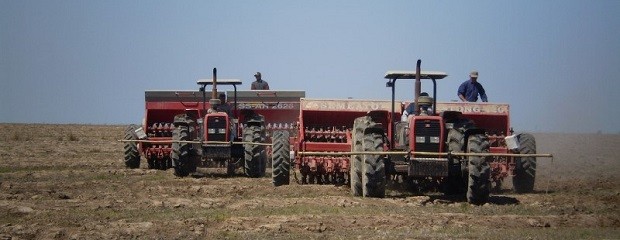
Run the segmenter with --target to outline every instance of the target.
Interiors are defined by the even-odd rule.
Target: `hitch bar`
[[[434,156],[487,156],[510,157],[532,157],[553,158],[553,154],[528,154],[506,153],[468,153],[446,152],[418,152],[396,151],[374,151],[352,152],[312,152],[295,152],[299,156],[326,156],[359,155],[411,155]],[[217,144],[240,145],[246,144],[253,145],[272,146],[271,143],[241,142],[210,141],[184,141],[162,140],[117,140],[120,142],[136,142],[160,144],[167,144],[175,142],[179,143],[202,144]]]
[[[119,142],[131,142],[142,143],[163,144],[179,143],[200,144],[211,144],[232,145],[242,145],[246,144],[253,145],[272,146],[272,144],[270,143],[245,142],[240,142],[218,141],[184,141],[162,140],[127,140],[124,139],[120,140],[116,140]]]
[[[457,156],[491,156],[514,157],[538,157],[553,158],[553,154],[526,154],[504,153],[464,153],[442,152],[423,152],[391,151],[387,151],[372,152],[369,151],[365,152],[297,152],[298,155],[303,156],[330,156],[353,155],[410,155],[437,156],[450,156],[448,155]]]

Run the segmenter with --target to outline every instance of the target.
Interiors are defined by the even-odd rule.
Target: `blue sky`
[[[446,71],[450,76],[438,82],[438,101],[455,100],[458,86],[472,69],[477,69],[490,101],[511,104],[511,123],[517,131],[552,132],[597,132],[620,133],[620,96],[620,1],[288,1],[186,1],[0,0],[0,122],[116,124],[139,123],[144,113],[144,89],[196,89],[195,80],[210,77],[212,68],[217,67],[219,77],[243,79],[242,89],[248,89],[254,72],[261,71],[273,90],[305,90],[308,97],[325,98],[389,99],[390,92],[382,76],[388,70],[414,70],[416,59],[422,59],[422,69]],[[407,100],[411,98],[413,83],[399,84],[398,99]]]

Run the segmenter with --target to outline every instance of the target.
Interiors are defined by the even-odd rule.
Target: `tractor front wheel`
[[[449,166],[450,168],[449,175],[444,181],[444,185],[443,190],[445,194],[464,194],[467,190],[468,177],[467,176],[467,168],[464,166],[466,161],[461,161],[465,158],[458,156],[451,156],[449,160]],[[464,129],[453,129],[455,128],[449,130],[447,135],[448,141],[448,151],[452,153],[462,153],[464,146]]]
[[[469,156],[468,171],[469,180],[468,178],[467,201],[470,203],[479,205],[488,202],[490,191],[490,167],[488,157],[478,156]],[[475,134],[470,136],[469,135],[467,149],[469,153],[488,153],[490,148],[488,138],[483,134]]]
[[[196,164],[192,161],[194,160],[191,155],[191,144],[184,142],[178,142],[181,141],[189,141],[190,137],[189,126],[183,124],[179,124],[174,127],[173,135],[172,152],[171,157],[173,162],[174,168],[174,175],[179,177],[183,177],[187,176],[192,172],[196,172]]]
[[[362,183],[363,187],[363,197],[370,197],[383,198],[385,195],[386,180],[385,165],[383,157],[380,155],[370,155],[368,154],[363,157],[364,158]],[[363,142],[364,152],[379,152],[383,151],[384,138],[383,129],[379,127],[373,122],[365,131]]]
[[[251,143],[263,143],[265,138],[264,130],[261,126],[253,125],[247,127],[243,129],[243,141],[249,143],[244,144],[245,160],[245,164],[244,164],[246,176],[253,178],[262,177],[265,173],[265,167],[266,154],[265,147],[257,144],[248,144]]]
[[[536,170],[536,157],[520,157],[515,159],[515,163],[516,163],[514,175],[512,179],[514,191],[518,193],[525,193],[532,192],[534,187]],[[518,136],[519,142],[519,154],[536,154],[536,145],[535,138],[530,134],[523,133]]]

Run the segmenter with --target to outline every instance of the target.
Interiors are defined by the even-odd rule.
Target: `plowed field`
[[[535,192],[530,194],[516,194],[511,191],[507,182],[505,190],[493,193],[490,203],[481,206],[469,205],[461,199],[435,193],[415,194],[389,189],[385,199],[368,199],[351,197],[347,186],[293,184],[276,188],[272,186],[270,178],[249,179],[241,176],[227,177],[216,170],[206,170],[207,178],[176,178],[171,171],[148,170],[144,161],[140,169],[125,169],[123,162],[123,144],[116,141],[122,138],[124,126],[8,124],[0,124],[0,239],[77,239],[142,238],[183,239],[227,238],[238,239],[373,239],[420,238],[429,239],[464,238],[539,239],[543,238],[566,239],[584,238],[599,239],[620,239],[620,161],[615,153],[620,145],[620,135],[590,134],[535,134],[539,153],[553,153],[555,159],[539,159]]]

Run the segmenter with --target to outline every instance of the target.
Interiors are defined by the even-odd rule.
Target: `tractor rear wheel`
[[[280,130],[278,131],[274,131],[272,139],[273,139],[272,166],[272,179],[274,186],[288,185],[290,182],[290,145],[289,132],[284,130]]]
[[[514,191],[520,193],[525,193],[532,192],[534,187],[536,171],[536,157],[519,157],[514,159],[516,164],[514,175],[512,179]],[[536,154],[536,145],[535,138],[530,134],[523,133],[518,136],[519,142],[519,154]]]
[[[362,179],[362,171],[363,155],[351,155],[350,160],[350,175],[349,179],[351,190],[351,194],[354,196],[363,196]],[[368,123],[369,117],[362,117],[355,119],[353,128],[352,139],[352,152],[359,152],[363,151],[363,141],[364,129],[368,126],[369,122]]]
[[[135,169],[140,167],[140,155],[138,150],[138,146],[136,142],[125,142],[124,149],[124,161],[127,168]],[[138,140],[137,136],[135,135],[135,131],[138,127],[132,124],[127,127],[124,132],[124,140]]]
[[[383,198],[385,195],[386,178],[384,158],[380,155],[364,155],[362,186],[363,186],[362,192],[364,197],[370,197]],[[384,137],[383,129],[375,123],[371,121],[369,126],[365,130],[363,138],[363,151],[368,152],[378,152],[383,151]]]
[[[171,156],[173,162],[174,168],[174,175],[180,177],[184,177],[189,175],[189,173],[196,171],[196,166],[191,155],[191,144],[189,143],[177,142],[180,141],[189,141],[190,139],[189,127],[184,124],[179,124],[175,126],[173,133],[172,153]]]
[[[467,193],[467,202],[474,204],[483,204],[488,201],[490,192],[490,167],[488,157],[478,156],[469,156],[468,171],[469,169],[468,176],[469,176]],[[488,153],[490,148],[488,138],[483,134],[475,134],[468,137],[467,149],[469,153]]]
[[[265,168],[266,156],[265,146],[253,144],[244,144],[245,162],[244,166],[246,176],[254,178],[260,177],[264,176],[265,172]],[[247,127],[243,129],[243,141],[246,142],[259,143],[263,143],[265,138],[264,130],[261,126],[253,125]]]

